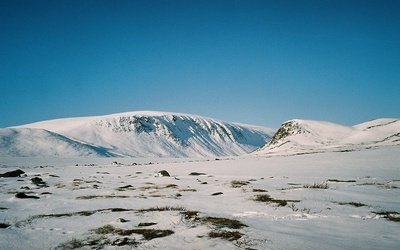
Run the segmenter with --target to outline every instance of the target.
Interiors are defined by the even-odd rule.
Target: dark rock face
[[[297,130],[298,132],[298,125],[296,122],[290,121],[281,125],[281,126],[279,129],[272,138],[268,144],[276,144],[280,140],[296,133]]]
[[[294,120],[283,123],[281,126],[271,139],[266,145],[267,146],[275,145],[281,142],[286,138],[293,135],[300,134],[309,133],[301,128],[298,122]]]
[[[12,177],[20,177],[22,173],[23,175],[25,172],[19,169],[17,170],[16,170],[4,173],[5,174],[0,174],[0,177],[5,177],[7,178]]]

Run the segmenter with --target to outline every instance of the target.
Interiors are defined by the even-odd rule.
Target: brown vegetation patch
[[[184,211],[188,210],[184,207],[178,206],[172,207],[174,206],[165,206],[161,207],[155,206],[157,207],[153,207],[145,209],[140,209],[136,211],[139,212],[153,212],[170,211]]]
[[[265,194],[260,194],[258,195],[257,195],[252,198],[254,201],[268,203],[274,203],[278,205],[279,206],[286,206],[288,201],[286,200],[275,199],[270,196],[271,195]]]
[[[267,190],[263,189],[254,189],[251,191],[256,192],[269,192]]]
[[[243,186],[250,184],[250,182],[248,181],[242,181],[235,180],[231,181],[231,187],[234,188],[241,188]]]
[[[225,218],[217,217],[206,217],[200,220],[206,224],[211,224],[217,228],[225,228],[236,229],[240,229],[248,226],[237,220]]]
[[[170,235],[174,233],[172,230],[150,229],[123,229],[117,228],[111,225],[105,225],[105,226],[92,230],[97,234],[117,234],[121,236],[128,236],[134,234],[138,234],[142,235],[145,240],[151,240],[155,238],[165,237]]]
[[[87,195],[83,196],[79,196],[75,198],[78,199],[85,200],[89,199],[104,198],[108,199],[113,198],[130,198],[130,196],[118,195]]]
[[[226,231],[222,230],[224,231],[212,231],[208,233],[208,237],[213,238],[220,238],[228,241],[232,241],[240,239],[244,234],[238,231]]]
[[[355,180],[344,180],[332,179],[328,179],[327,182],[349,182],[352,183],[357,181]]]
[[[321,189],[329,189],[329,184],[325,183],[316,183],[312,184],[307,184],[303,185],[303,188]]]
[[[400,222],[400,213],[392,211],[378,211],[376,212],[372,212],[375,214],[379,216],[381,216],[386,219],[390,221],[396,222]]]
[[[348,205],[356,207],[363,207],[368,205],[358,202],[338,202],[339,205]]]

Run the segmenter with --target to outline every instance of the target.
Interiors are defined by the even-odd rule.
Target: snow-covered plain
[[[330,152],[314,154],[273,156],[262,154],[222,158],[181,158],[177,159],[155,158],[52,158],[6,157],[0,158],[0,174],[21,168],[26,175],[13,178],[0,178],[0,223],[4,228],[0,228],[0,249],[68,249],[75,247],[86,249],[255,249],[400,249],[400,151],[398,146],[382,146],[378,148],[356,150],[349,152]],[[15,196],[19,191],[40,199],[20,199]],[[35,177],[41,178],[45,184],[34,185],[31,180]],[[159,176],[159,170],[167,170],[171,176]],[[314,185],[325,188],[306,188]],[[193,171],[201,175],[190,175]]]

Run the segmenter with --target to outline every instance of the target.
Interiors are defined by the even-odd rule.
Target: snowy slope
[[[81,143],[104,149],[109,154],[131,157],[189,157],[212,156],[226,156],[239,155],[251,152],[264,145],[270,138],[274,131],[273,129],[233,123],[229,123],[199,116],[182,114],[141,111],[102,116],[51,120],[21,126],[16,128],[29,128],[44,129]]]
[[[378,119],[350,127],[322,121],[302,120],[297,119],[283,123],[282,125],[270,141],[255,153],[280,154],[306,153],[332,151],[345,151],[362,149],[366,149],[374,147],[387,146],[400,146],[400,119]]]
[[[6,128],[4,129],[0,129],[0,157],[11,156],[16,157],[39,156],[37,157],[50,156],[77,157],[84,156],[93,156],[97,157],[104,156],[116,156],[108,153],[100,148],[83,144],[65,137],[61,135],[41,129],[17,128]]]

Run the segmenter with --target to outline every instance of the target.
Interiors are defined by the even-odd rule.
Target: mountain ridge
[[[351,126],[346,126],[324,121],[295,119],[284,122],[278,130],[258,126],[222,121],[197,115],[167,112],[147,111],[136,111],[100,116],[65,118],[38,122],[4,129],[0,129],[0,156],[54,156],[77,157],[198,157],[235,156],[251,153],[273,155],[284,155],[336,151],[350,151],[385,146],[400,146],[400,119],[392,118],[381,118]]]
[[[70,139],[75,145],[82,144],[104,152],[108,155],[127,157],[198,157],[231,156],[249,153],[262,146],[268,141],[275,131],[269,128],[236,123],[231,123],[196,115],[166,112],[146,111],[138,111],[99,116],[67,118],[38,122],[15,127],[12,129],[43,129]]]

